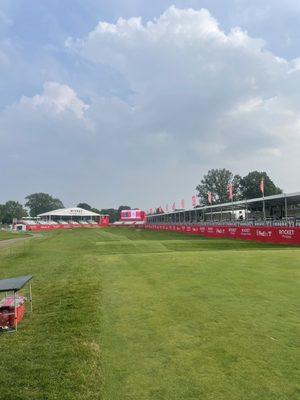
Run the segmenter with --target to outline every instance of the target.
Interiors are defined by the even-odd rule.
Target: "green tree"
[[[91,211],[95,213],[101,214],[103,212],[96,208],[91,208],[90,212]]]
[[[0,223],[2,223],[2,221],[4,214],[4,205],[0,204]]]
[[[91,211],[92,209],[92,208],[89,204],[85,203],[80,203],[76,206],[83,209],[84,209],[88,211]]]
[[[282,189],[276,186],[266,172],[253,171],[248,173],[245,177],[242,178],[240,183],[241,187],[241,194],[244,199],[248,199],[257,198],[262,196],[260,189],[260,183],[262,178],[264,178],[264,184],[265,196],[275,195],[282,193]]]
[[[214,203],[224,203],[229,201],[227,189],[229,184],[232,183],[233,185],[233,190],[234,200],[238,200],[240,197],[240,183],[241,177],[238,175],[234,175],[230,170],[224,169],[212,169],[208,171],[201,181],[201,182],[196,188],[198,194],[199,200],[201,204],[208,205],[208,192],[212,192],[214,201]]]
[[[63,208],[64,206],[60,199],[54,198],[50,195],[45,193],[36,193],[29,195],[26,197],[27,203],[26,201],[25,206],[29,208],[31,217],[35,217],[42,213],[48,212],[57,209]]]
[[[109,219],[112,224],[114,222],[120,219],[119,218],[118,210],[113,208],[108,208],[110,209],[101,209],[101,211],[99,211],[99,213],[107,215],[109,215]]]
[[[19,202],[13,201],[7,201],[5,204],[1,205],[0,210],[0,218],[2,223],[8,224],[12,223],[13,219],[15,219],[19,220],[23,217],[27,216],[27,212]]]
[[[122,205],[118,207],[118,209],[111,208],[107,209],[101,209],[101,211],[93,209],[92,211],[100,213],[109,215],[110,221],[110,222],[114,223],[113,222],[120,220],[120,215],[122,210],[130,210],[131,208],[132,207]]]

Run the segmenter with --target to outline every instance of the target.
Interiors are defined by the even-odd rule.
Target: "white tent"
[[[74,208],[69,208],[59,209],[40,214],[37,216],[41,218],[62,217],[66,217],[70,218],[75,217],[86,217],[91,218],[96,217],[100,217],[100,214],[90,211],[77,207],[72,207]]]

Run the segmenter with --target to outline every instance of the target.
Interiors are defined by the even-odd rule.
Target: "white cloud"
[[[4,52],[0,50],[0,68],[1,66],[3,67],[7,67],[9,64],[9,58]]]
[[[107,64],[121,72],[127,80],[134,94],[131,99],[134,111],[135,119],[144,134],[155,135],[157,131],[163,130],[169,135],[176,138],[175,144],[181,143],[183,147],[203,142],[203,148],[224,148],[224,158],[226,158],[226,149],[236,149],[237,140],[251,141],[251,151],[247,156],[252,157],[256,150],[276,144],[280,138],[292,133],[290,127],[297,119],[296,111],[299,107],[300,101],[295,85],[299,79],[299,73],[292,79],[289,74],[292,64],[266,50],[264,40],[254,39],[239,28],[234,28],[227,34],[220,29],[216,20],[204,9],[196,11],[192,9],[181,10],[172,6],[156,20],[143,24],[140,18],[120,19],[114,24],[100,22],[86,38],[75,41],[69,39],[67,45],[79,54],[94,63]]]
[[[13,24],[13,23],[12,19],[7,16],[1,9],[0,12],[0,23],[2,23],[9,26]]]
[[[72,112],[77,118],[82,119],[88,107],[83,101],[78,98],[74,90],[66,85],[55,82],[45,82],[42,95],[38,94],[30,98],[23,96],[20,101],[21,106],[22,105],[31,107],[37,110],[42,110],[46,112],[52,112],[60,114],[66,111]]]

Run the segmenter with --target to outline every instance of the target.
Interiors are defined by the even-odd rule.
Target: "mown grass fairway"
[[[112,229],[77,229],[46,234],[42,238],[31,240],[11,253],[0,252],[0,278],[33,273],[34,314],[23,321],[17,334],[0,334],[1,357],[0,398],[18,400],[90,400],[94,399],[109,400],[167,400],[296,400],[300,399],[299,370],[300,355],[299,350],[299,289],[300,249],[225,240],[209,240],[183,234]]]

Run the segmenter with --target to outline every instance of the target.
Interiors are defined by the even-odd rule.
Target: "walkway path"
[[[22,238],[14,238],[5,240],[1,240],[0,243],[0,249],[7,247],[11,246],[10,245],[19,243],[27,240],[31,240],[31,239],[43,237],[43,235],[39,234],[35,234],[31,236],[27,236]]]

